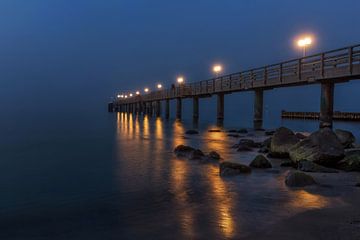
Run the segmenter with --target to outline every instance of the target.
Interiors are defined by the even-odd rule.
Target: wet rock
[[[336,135],[339,139],[341,143],[344,147],[345,148],[351,148],[353,145],[355,141],[355,138],[353,134],[349,131],[338,129],[336,129],[335,132]]]
[[[221,132],[221,130],[219,129],[212,129],[208,130],[208,132]]]
[[[306,136],[304,134],[300,133],[296,133],[295,135],[298,139],[302,140],[306,138]]]
[[[239,144],[243,144],[250,148],[258,148],[262,146],[262,143],[258,143],[250,139],[241,139],[239,142]]]
[[[356,185],[356,187],[360,187],[360,183],[356,183],[355,187]]]
[[[293,132],[289,129],[284,127],[281,127],[277,129],[272,137],[270,147],[270,151],[272,155],[272,156],[280,158],[287,158],[289,155],[289,150],[291,147],[299,142],[299,140]]]
[[[287,161],[283,161],[280,165],[282,167],[290,167],[297,168],[297,163],[294,162],[290,160],[285,160]]]
[[[240,136],[239,134],[229,134],[226,136],[237,138],[241,137]]]
[[[248,151],[252,151],[252,148],[247,145],[243,143],[239,143],[238,145],[237,143],[237,151],[239,152]]]
[[[270,137],[266,139],[262,142],[262,146],[268,148],[269,150],[271,146],[271,142],[272,138]]]
[[[265,130],[265,135],[270,136],[272,136],[275,132],[275,130],[267,130],[266,132]]]
[[[237,163],[229,162],[221,162],[219,166],[219,170],[220,176],[232,176],[242,174],[246,174],[251,173],[251,168],[245,165]]]
[[[220,160],[221,158],[220,153],[219,155],[216,151],[212,151],[206,156],[209,158],[216,160]]]
[[[254,137],[256,135],[252,133],[247,134],[246,136],[250,137]]]
[[[189,146],[182,145],[178,145],[174,150],[174,154],[175,153],[177,157],[189,157],[192,152],[196,150],[195,149]]]
[[[330,128],[324,128],[320,130],[313,133],[308,137],[302,141],[294,145],[289,151],[290,159],[295,162],[298,162],[305,159],[316,163],[320,165],[331,167],[332,166],[336,166],[337,162],[341,160],[344,156],[344,149],[341,143],[335,134]]]
[[[254,160],[250,163],[250,167],[257,168],[272,168],[272,165],[268,159],[262,155],[257,155]]]
[[[258,153],[268,153],[269,151],[270,150],[266,147],[261,147],[258,151]]]
[[[333,169],[327,168],[310,161],[304,160],[298,162],[298,170],[306,172],[314,172],[331,173],[336,173],[339,172]]]
[[[238,131],[234,129],[230,129],[232,130],[229,130],[226,132],[231,133],[236,133]]]
[[[196,130],[188,130],[184,133],[190,135],[198,134],[200,133]]]
[[[195,149],[195,150],[191,152],[189,156],[189,160],[200,160],[206,155],[199,149]]]
[[[285,180],[285,184],[290,187],[304,187],[310,185],[316,184],[316,183],[312,176],[306,174],[301,172],[295,171],[297,172],[291,172],[287,175]]]
[[[337,167],[342,170],[347,171],[360,171],[360,150],[355,150],[347,152],[345,158],[339,162]]]
[[[242,134],[248,133],[248,130],[244,128],[240,129],[236,132],[240,133],[244,133]]]

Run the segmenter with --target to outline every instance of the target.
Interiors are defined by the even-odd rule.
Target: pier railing
[[[351,46],[317,54],[296,59],[262,67],[222,76],[215,78],[198,82],[180,85],[173,88],[150,92],[150,93],[125,99],[118,99],[117,103],[133,103],[141,101],[153,101],[178,98],[184,98],[197,96],[201,97],[219,93],[228,93],[241,91],[254,90],[258,88],[265,89],[270,88],[283,87],[291,85],[304,85],[318,83],[325,80],[344,81],[354,79],[360,77],[360,44]]]

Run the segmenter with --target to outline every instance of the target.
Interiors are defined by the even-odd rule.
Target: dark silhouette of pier
[[[187,98],[193,98],[193,117],[196,121],[199,117],[199,98],[204,98],[217,95],[217,119],[220,124],[224,118],[224,113],[225,95],[236,92],[247,91],[254,91],[254,128],[258,129],[262,127],[263,117],[263,93],[274,88],[315,84],[321,84],[321,89],[320,96],[321,100],[319,117],[320,121],[320,127],[332,127],[333,116],[334,90],[335,84],[357,79],[360,79],[360,44],[359,44],[300,58],[249,70],[222,76],[207,80],[192,83],[180,84],[172,88],[155,91],[141,95],[137,95],[127,98],[118,98],[109,104],[109,111],[132,112],[161,116],[161,101],[165,101],[165,117],[169,119],[170,105],[170,100],[176,100],[176,117],[181,120],[182,112],[182,99]]]

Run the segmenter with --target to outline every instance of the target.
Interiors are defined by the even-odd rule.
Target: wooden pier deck
[[[145,94],[138,95],[124,99],[117,99],[112,103],[114,111],[130,111],[141,112],[149,114],[150,112],[149,108],[160,108],[160,101],[166,101],[166,117],[169,117],[169,100],[177,99],[177,118],[181,118],[181,99],[188,98],[194,98],[193,111],[194,118],[198,118],[199,114],[198,103],[198,98],[209,97],[216,95],[218,96],[217,119],[221,121],[224,117],[224,95],[231,93],[245,91],[255,91],[254,112],[254,127],[261,127],[263,107],[263,91],[270,90],[274,88],[315,84],[321,84],[321,97],[320,116],[321,126],[332,126],[333,100],[334,87],[336,83],[345,82],[360,78],[360,44],[358,44],[313,55],[269,65],[244,71],[197,82],[182,84],[176,86],[172,88],[155,91]],[[159,113],[160,110],[150,111]]]

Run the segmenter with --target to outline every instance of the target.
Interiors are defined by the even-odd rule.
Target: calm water
[[[246,236],[250,233],[256,232],[275,222],[305,210],[330,206],[340,200],[327,188],[318,189],[314,192],[302,190],[290,190],[284,186],[284,169],[279,168],[280,162],[273,160],[275,171],[254,171],[251,175],[228,178],[220,178],[218,174],[218,166],[214,164],[201,164],[192,161],[177,159],[172,152],[173,148],[179,144],[186,144],[200,148],[204,151],[217,150],[225,160],[248,163],[257,153],[240,154],[229,148],[236,140],[227,137],[225,133],[210,133],[206,130],[215,127],[210,123],[203,121],[197,126],[202,133],[198,136],[185,136],[183,132],[194,127],[193,123],[185,121],[181,123],[175,121],[95,111],[86,115],[74,115],[70,117],[58,116],[47,117],[37,121],[26,121],[26,116],[15,123],[9,123],[2,127],[1,149],[0,182],[1,191],[0,206],[0,239],[137,239],[141,238],[164,239],[211,238],[222,239]],[[316,128],[317,121],[283,121],[278,123],[301,130],[310,130]],[[359,132],[359,124],[339,123],[337,125]],[[235,122],[227,122],[227,129],[244,126]],[[261,140],[261,133],[253,133]]]

